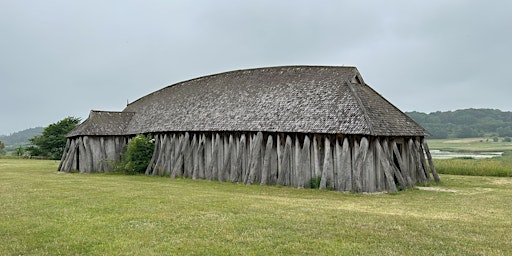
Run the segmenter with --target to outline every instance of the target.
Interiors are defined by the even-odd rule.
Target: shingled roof
[[[98,136],[119,135],[126,135],[126,129],[128,125],[134,114],[133,112],[122,112],[100,111],[92,110],[89,115],[88,119],[87,119],[76,127],[71,132],[67,134],[67,137],[71,137],[83,135],[94,135]]]
[[[89,129],[83,128],[79,131],[72,131],[73,136],[89,131],[93,135],[112,135],[120,133],[129,134],[176,131],[250,131],[349,134],[384,136],[421,136],[430,135],[427,131],[365,84],[358,70],[354,67],[298,66],[285,66],[232,71],[198,78],[171,85],[141,98],[127,106],[123,112],[105,112],[115,116],[120,113],[133,113],[116,117],[121,122],[118,126],[114,125],[115,120],[109,118],[103,119],[106,123],[105,127],[101,127],[100,120],[92,122],[96,126],[88,125]],[[129,115],[133,115],[127,124]],[[90,122],[91,117],[83,123]]]

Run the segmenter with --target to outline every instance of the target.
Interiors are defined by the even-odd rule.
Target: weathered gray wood
[[[204,134],[201,134],[201,138],[199,142],[199,146],[197,150],[198,154],[198,173],[197,177],[201,179],[204,179],[205,177],[205,162],[204,155],[205,141],[206,139]]]
[[[295,134],[295,141],[292,145],[293,154],[292,165],[292,169],[291,167],[292,173],[292,177],[291,175],[292,182],[291,186],[299,187],[300,172],[299,167],[300,169],[300,156],[301,148],[299,139],[297,134]]]
[[[96,150],[100,147],[99,142],[96,137],[89,137],[89,146],[91,157],[91,172],[94,173],[98,171],[99,165],[100,154],[100,150]]]
[[[212,147],[211,160],[209,164],[207,169],[207,173],[211,175],[206,179],[210,180],[214,180],[217,179],[217,174],[218,162],[217,164],[218,158],[218,154],[219,142],[216,137],[216,134],[212,134]]]
[[[242,171],[242,155],[241,157],[242,151],[242,141],[243,137],[242,136],[238,139],[236,139],[236,151],[234,155],[234,162],[230,177],[231,182],[238,182]]]
[[[72,158],[68,163],[69,168],[67,168],[68,172],[72,170],[78,170],[79,168],[79,158],[78,160],[79,152],[79,144],[76,139],[74,140],[71,148],[72,150],[70,154],[71,154]]]
[[[317,178],[322,176],[322,172],[320,165],[320,162],[318,140],[318,135],[314,135],[313,138],[313,159],[312,157],[314,164],[314,173],[313,177]]]
[[[263,137],[263,134],[260,132],[258,132],[252,143],[251,147],[250,164],[249,174],[247,178],[246,184],[252,184],[254,183],[257,176],[257,173],[260,169],[260,161],[261,149]]]
[[[360,170],[356,170],[360,167],[359,166],[357,163],[358,158],[359,154],[359,142],[356,137],[353,140],[353,146],[351,147],[352,157],[352,190],[350,191],[354,192],[355,190],[356,185],[355,184],[356,175],[360,175]]]
[[[212,172],[211,174],[212,168],[212,162],[211,164],[213,150],[212,141],[213,135],[210,133],[205,135],[204,155],[205,165],[205,180],[211,180],[212,176]]]
[[[373,144],[368,140],[368,148],[366,158],[365,162],[364,160],[363,175],[364,179],[363,180],[363,184],[364,192],[366,192],[373,193],[377,191],[376,186],[375,160],[375,145]]]
[[[169,165],[171,165],[170,160],[168,162],[168,154],[172,151],[170,147],[173,146],[169,143],[167,134],[164,134],[160,136],[160,138],[161,143],[160,144],[159,155],[157,163],[155,164],[154,171],[153,175],[163,175],[167,172],[170,176],[170,169],[173,168]],[[168,172],[165,170],[169,170]]]
[[[333,186],[333,189],[337,190],[339,186],[338,179],[338,173],[340,166],[339,168],[338,162],[337,155],[340,155],[340,153],[341,147],[339,144],[339,138],[335,135],[334,135],[332,143],[333,143],[332,151],[333,159],[333,178],[332,182]]]
[[[365,166],[364,165],[366,161],[368,148],[369,144],[367,138],[362,136],[359,146],[357,150],[357,157],[355,161],[355,165],[353,179],[353,186],[354,184],[353,190],[354,192],[359,193],[364,192],[366,188],[363,187],[363,170]]]
[[[76,152],[75,154],[76,148],[76,142],[75,144],[76,139],[68,139],[67,142],[66,148],[67,148],[64,152],[63,156],[59,165],[58,171],[61,172],[70,172],[74,166],[73,165],[74,160],[76,157]]]
[[[174,137],[175,143],[174,142],[172,161],[171,160],[172,165],[170,175],[171,178],[175,178],[179,173],[181,171],[177,170],[180,169],[183,164],[183,155],[181,152],[184,136],[180,134]]]
[[[240,169],[236,167],[237,155],[239,144],[239,139],[240,139],[239,135],[230,136],[230,137],[228,141],[230,143],[229,148],[230,150],[229,155],[230,153],[229,162],[229,170],[227,170],[227,173],[226,180],[231,181],[232,179],[231,180],[232,175],[240,170]]]
[[[153,175],[157,175],[158,173],[159,166],[161,161],[161,155],[164,154],[160,151],[162,151],[163,143],[163,138],[162,140],[163,135],[157,135],[158,141],[158,148],[157,148],[154,150],[158,152],[157,153],[155,161],[153,164],[151,174]]]
[[[80,172],[83,173],[91,173],[92,171],[92,165],[93,165],[90,152],[89,151],[90,147],[88,141],[88,136],[84,136],[80,138],[79,145],[79,150],[80,168]]]
[[[73,140],[67,138],[66,143],[61,160],[57,169],[58,172],[64,172],[64,166],[68,165],[67,164],[67,162],[71,157],[69,154],[70,148]]]
[[[184,132],[155,134],[155,150],[146,170],[146,174],[190,177],[194,179],[206,177],[210,167],[210,179],[227,180],[234,182],[244,181],[248,184],[279,184],[287,186],[309,187],[311,180],[320,169],[320,188],[331,188],[341,191],[368,192],[385,191],[395,192],[398,184],[404,189],[411,187],[417,182],[429,182],[432,175],[437,182],[439,178],[436,172],[426,142],[421,137],[411,138],[379,138],[373,137],[371,142],[364,136],[350,146],[351,137],[338,135],[308,135],[267,133],[264,141],[262,133],[192,133]],[[119,156],[130,137],[96,137],[82,136],[68,140],[58,171],[68,171],[76,167],[84,173],[108,171]],[[397,144],[404,140],[404,147],[400,150]],[[247,135],[251,137],[250,142],[243,142]],[[93,153],[89,148],[98,148]],[[209,153],[206,148],[209,139]],[[210,158],[210,162],[206,164],[206,158]]]
[[[419,150],[419,142],[417,141],[413,141],[413,149],[412,153],[415,160],[416,166],[416,170],[418,177],[419,182],[421,182],[424,186],[427,182],[427,178],[425,174],[425,170],[423,169],[420,157]]]
[[[281,165],[281,171],[279,172],[278,179],[278,184],[286,186],[290,185],[290,161],[292,138],[288,135],[286,135],[286,139],[281,160],[282,160]]]
[[[179,142],[179,137],[175,135],[177,134],[172,134],[172,137],[170,134],[168,137],[168,143],[166,151],[168,155],[166,160],[167,164],[166,171],[166,175],[170,176],[173,170],[172,169],[176,161],[175,155],[180,155],[176,153]]]
[[[273,144],[273,139],[271,135],[270,134],[267,138],[267,142],[266,143],[264,157],[262,171],[261,180],[260,184],[262,185],[266,185],[269,178],[270,167],[271,163],[271,155]]]
[[[163,139],[163,135],[159,135],[159,144],[157,157],[153,167],[152,174],[153,175],[158,175],[158,171],[161,167],[162,159],[162,155],[165,153],[161,151],[163,151],[165,146]]]
[[[67,139],[66,147],[58,167],[57,171],[68,172],[75,169],[80,171],[82,173],[105,172],[110,171],[113,167],[115,163],[119,161],[121,152],[122,154],[127,141],[127,139],[123,136],[98,137],[98,136],[81,136],[79,137]]]
[[[381,163],[381,158],[377,151],[377,144],[378,142],[380,147],[380,143],[378,138],[374,138],[373,143],[375,146],[375,165],[376,181],[375,179],[376,185],[376,191],[385,191],[386,189],[386,181],[385,179],[383,167]]]
[[[300,157],[299,174],[299,187],[302,188],[306,187],[309,188],[312,177],[311,176],[311,160],[310,149],[311,143],[308,135],[305,135],[302,150]]]
[[[64,163],[65,162],[68,155],[71,143],[71,141],[69,138],[67,141],[66,139],[66,144],[64,148],[62,157],[57,170],[60,172]]]
[[[222,177],[221,175],[222,181],[226,181],[230,180],[231,166],[232,151],[233,143],[233,137],[231,134],[228,136],[224,136],[224,145],[223,162]]]
[[[172,166],[171,156],[173,153],[174,145],[174,141],[172,138],[172,136],[166,135],[165,135],[163,143],[165,143],[166,147],[165,145],[164,162],[164,169],[163,173],[160,174],[162,175],[170,175]]]
[[[426,155],[427,153],[427,157],[428,161],[430,170],[434,178],[435,182],[440,182],[440,179],[438,174],[435,168],[429,148],[428,144],[427,144],[426,140],[423,140],[423,145]]]
[[[270,175],[268,183],[271,184],[275,184],[277,183],[278,173],[278,162],[277,147],[273,146],[271,148],[271,158],[270,171]],[[276,140],[276,143],[279,139],[276,134],[275,142]]]
[[[408,184],[403,177],[397,166],[395,165],[392,153],[388,150],[390,149],[387,139],[384,139],[382,143],[382,147],[384,151],[384,155],[387,157],[389,162],[391,166],[391,169],[395,177],[402,189],[404,189],[404,190],[408,188]]]
[[[391,143],[392,152],[394,153],[394,157],[397,157],[398,167],[405,181],[408,185],[408,187],[413,187],[414,185],[414,183],[412,179],[410,174],[410,170],[408,170],[404,162],[401,154],[398,148],[397,144],[395,140],[392,140]]]
[[[177,176],[182,176],[184,172],[184,166],[186,154],[187,151],[189,146],[189,136],[188,132],[184,134],[180,134],[179,139],[178,147],[174,148],[178,151],[174,153],[175,157],[175,161],[172,168],[171,173],[171,178],[175,178]]]
[[[250,146],[250,135],[246,136],[245,134],[242,134],[243,139],[244,138],[243,142],[241,139],[241,154],[242,166],[241,170],[242,170],[239,180],[239,182],[245,182],[248,172],[248,161],[249,163],[248,157],[248,153]]]
[[[222,173],[224,166],[223,167],[224,161],[224,143],[223,136],[222,136],[218,133],[216,133],[216,141],[219,141],[216,144],[218,148],[217,151],[217,166],[214,167],[214,171],[216,168],[216,171],[214,173],[217,175],[214,178],[219,181],[222,181],[222,177],[223,173]]]
[[[212,154],[212,176],[211,180],[216,180],[218,179],[219,161],[222,161],[221,150],[220,152],[222,145],[220,139],[220,137],[218,133],[214,133],[212,137],[212,141],[214,154]]]
[[[282,141],[284,139],[282,134],[277,134],[276,139],[276,143],[277,163],[277,178],[276,182],[279,184],[283,184],[278,182],[281,180],[282,182],[283,178],[284,177],[281,177],[283,172],[282,169],[282,157],[284,148],[282,144],[283,144]]]
[[[192,146],[191,148],[192,152],[192,163],[193,165],[191,175],[192,179],[197,179],[199,170],[198,159],[198,153],[197,149],[199,148],[200,138],[200,134],[194,134]]]
[[[65,149],[64,149],[62,157],[57,170],[59,171],[57,172],[69,172],[68,166],[69,164],[68,163],[72,161],[72,157],[73,159],[75,155],[71,154],[72,148],[74,145],[74,140],[70,139],[67,139]]]
[[[189,146],[186,151],[185,157],[185,161],[184,176],[190,178],[193,176],[194,164],[194,155],[195,149],[197,146],[197,135],[194,133],[191,138],[190,143],[189,141]]]
[[[408,139],[407,142],[409,165],[408,163],[409,171],[409,173],[412,181],[415,183],[418,181],[418,174],[416,168],[417,165],[416,160],[414,147],[414,143],[412,139]]]
[[[337,189],[340,191],[351,191],[352,189],[352,160],[350,147],[348,138],[345,137],[343,141],[341,152],[341,161],[340,174],[338,174],[340,178],[340,187]]]
[[[417,140],[415,142],[418,154],[420,159],[422,170],[424,173],[425,178],[426,176],[427,182],[427,183],[431,181],[432,178],[430,176],[428,171],[428,167],[426,161],[424,151],[421,143]]]
[[[324,143],[325,154],[324,155],[324,161],[321,179],[320,184],[320,189],[325,189],[330,186],[333,181],[332,179],[333,175],[332,174],[333,170],[332,157],[330,141],[329,136],[325,136]]]
[[[174,138],[175,142],[176,141],[174,145],[175,146],[173,150],[174,153],[172,158],[173,166],[173,168],[175,164],[178,160],[179,156],[181,153],[182,144],[185,142],[183,142],[183,138],[184,138],[182,134],[177,134]],[[172,171],[174,171],[173,169]]]
[[[383,169],[385,181],[385,187],[387,188],[389,192],[393,192],[394,193],[398,191],[394,182],[394,177],[391,165],[389,162],[389,157],[388,157],[383,149],[387,146],[386,145],[382,146],[380,142],[376,139],[376,149],[377,157]]]
[[[98,158],[94,160],[96,160],[98,164],[98,172],[104,172],[106,163],[105,164],[106,157],[105,146],[105,142],[104,137],[98,137],[100,138],[96,138],[96,140],[99,139],[98,144],[99,144],[98,152]]]
[[[250,167],[252,160],[252,152],[254,144],[255,135],[248,134],[247,139],[247,150],[244,155],[245,157],[244,161],[246,166],[246,168],[242,177],[242,182],[245,184],[247,184],[248,179],[250,172]]]

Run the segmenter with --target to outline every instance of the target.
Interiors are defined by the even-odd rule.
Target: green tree
[[[496,129],[497,132],[500,137],[505,137],[512,136],[512,129],[509,127],[500,127]]]
[[[23,147],[20,145],[20,147],[19,145],[17,149],[16,147],[16,153],[18,157],[22,157],[24,155],[24,151],[25,151]]]
[[[0,143],[0,154],[4,154],[5,145],[1,140]]]
[[[51,159],[60,159],[63,153],[64,148],[66,144],[66,134],[76,127],[76,125],[80,122],[80,118],[72,117],[67,117],[62,120],[56,123],[50,125],[44,129],[41,135],[35,136],[28,140],[33,144],[26,149],[33,156],[38,156],[47,157]]]
[[[127,150],[122,156],[121,161],[116,168],[116,171],[119,171],[128,174],[144,173],[152,157],[154,149],[154,144],[150,136],[146,136],[142,134],[140,134],[135,137],[131,139],[127,146]]]

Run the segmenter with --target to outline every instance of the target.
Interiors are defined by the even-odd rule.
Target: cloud
[[[404,111],[432,111],[476,107],[498,108],[512,111],[509,98],[511,79],[507,72],[512,54],[510,50],[512,17],[508,13],[512,4],[507,2],[463,1],[267,1],[222,1],[215,1],[68,1],[10,1],[0,3],[0,83],[1,135],[39,125],[44,126],[68,116],[86,117],[90,109],[123,110],[127,100],[132,101],[169,84],[205,75],[237,69],[281,65],[350,65],[358,67],[367,83]]]

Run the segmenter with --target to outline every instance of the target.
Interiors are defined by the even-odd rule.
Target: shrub
[[[127,146],[126,152],[122,155],[121,160],[117,167],[116,166],[116,171],[121,172],[127,174],[131,174],[144,173],[153,155],[154,145],[150,136],[146,136],[141,134],[131,139]]]
[[[321,178],[321,176],[316,176],[318,177],[313,177],[310,181],[310,188],[315,189],[316,189],[320,188]]]
[[[503,142],[512,142],[512,138],[508,137],[505,137],[503,140]]]

